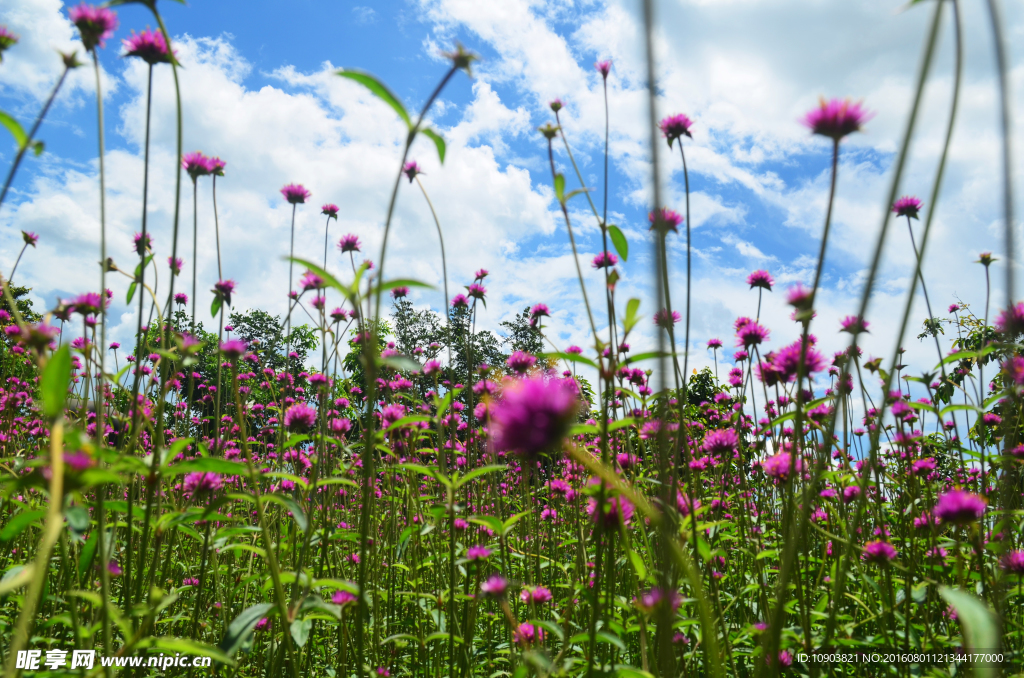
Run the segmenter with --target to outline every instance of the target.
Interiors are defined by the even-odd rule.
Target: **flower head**
[[[481,586],[481,591],[484,595],[495,598],[500,598],[504,596],[507,590],[508,586],[507,580],[499,575],[493,575],[484,582]]]
[[[531,308],[530,313],[533,318],[544,317],[550,316],[550,310],[547,305],[542,303],[538,303]]]
[[[493,442],[499,451],[511,451],[532,459],[541,453],[559,446],[579,408],[575,385],[560,379],[547,379],[541,376],[507,382],[500,397],[494,405],[491,413]]]
[[[408,161],[403,167],[403,172],[410,182],[418,176],[418,175],[423,173],[421,167],[414,161]]]
[[[449,52],[442,51],[441,55],[450,60],[454,69],[458,69],[465,70],[470,77],[472,77],[471,68],[472,62],[478,60],[477,55],[466,51],[462,44],[457,43],[455,51]]]
[[[934,514],[941,522],[963,525],[980,520],[986,508],[986,501],[981,497],[958,489],[954,489],[940,496],[935,507]]]
[[[231,304],[231,296],[235,288],[235,282],[232,280],[221,280],[214,284],[213,292],[229,307]]]
[[[356,601],[356,596],[349,591],[339,590],[333,594],[331,599],[332,603],[340,606],[344,606]]]
[[[609,60],[606,60],[595,63],[595,67],[601,74],[605,80],[608,76],[613,63]]]
[[[315,409],[301,402],[293,405],[285,412],[284,419],[284,424],[287,429],[300,432],[305,432],[311,429],[315,423],[317,414]]]
[[[828,101],[821,97],[818,107],[807,113],[802,122],[816,134],[832,138],[837,142],[848,134],[861,130],[861,126],[874,115],[863,108],[861,102],[853,102],[848,99],[843,100],[835,99]]]
[[[512,353],[506,361],[508,366],[514,371],[519,374],[523,374],[536,364],[536,358],[528,353],[518,350]]]
[[[489,270],[481,268],[476,271],[474,275],[474,280],[481,281],[489,275]]]
[[[750,322],[742,325],[737,332],[737,346],[749,349],[752,346],[760,344],[768,338],[770,334],[768,329],[755,322]]]
[[[702,448],[706,453],[721,456],[730,455],[736,451],[738,446],[738,437],[735,429],[731,428],[713,430],[706,434]]]
[[[311,197],[311,193],[300,184],[287,184],[280,191],[284,198],[291,204],[304,204],[307,199]]]
[[[1013,551],[1006,554],[1002,559],[1000,565],[1003,570],[1011,574],[1024,575],[1024,551]]]
[[[470,298],[479,299],[484,299],[486,292],[486,288],[478,283],[473,283],[467,286],[468,295]]]
[[[218,157],[208,158],[208,161],[210,174],[217,176],[224,176],[224,170],[227,163]]]
[[[841,322],[841,331],[853,334],[857,334],[868,331],[869,322],[857,316],[850,315],[845,317]]]
[[[469,306],[469,303],[466,295],[460,293],[453,297],[450,303],[452,307],[457,308],[465,308]]]
[[[111,10],[106,8],[89,5],[83,3],[69,10],[69,18],[77,27],[81,36],[84,47],[88,52],[94,50],[96,46],[104,47],[106,39],[110,38],[118,25],[117,15]]]
[[[248,347],[245,341],[235,339],[222,342],[220,345],[221,352],[229,359],[236,360],[242,357],[246,352]]]
[[[564,103],[559,99],[557,98],[549,102],[549,106],[553,112],[557,113],[564,107]]]
[[[0,26],[0,62],[2,62],[2,53],[16,44],[19,40],[18,36],[12,32],[5,26]]]
[[[553,596],[550,590],[543,586],[525,586],[521,592],[520,598],[523,603],[532,604],[542,604],[551,601]]]
[[[391,292],[392,297],[396,299],[407,297],[410,291],[408,287],[401,286],[392,289]]]
[[[162,32],[147,29],[137,34],[133,33],[129,38],[122,41],[126,50],[125,57],[139,57],[149,64],[164,63],[170,62],[169,50]]]
[[[36,247],[39,237],[35,232],[21,231],[24,243],[29,246]]]
[[[717,338],[713,338],[708,340],[707,344],[707,348],[716,350],[722,348],[723,344],[721,340]]]
[[[175,293],[174,298],[175,303],[180,305],[184,305],[188,303],[188,295],[184,293]]]
[[[543,629],[528,622],[523,622],[513,631],[513,641],[523,647],[528,647],[539,641],[543,641]]]
[[[681,320],[681,314],[677,311],[672,311],[670,316],[667,309],[662,309],[654,313],[653,320],[656,325],[667,329]]]
[[[897,557],[897,550],[889,543],[883,540],[877,540],[868,543],[865,545],[862,559],[867,562],[885,565]]]
[[[133,238],[133,247],[137,254],[142,255],[152,247],[152,238],[150,234],[136,233]]]
[[[620,517],[623,525],[628,525],[631,521],[634,511],[634,506],[629,500],[621,496],[616,496],[605,500],[603,513],[598,511],[598,499],[592,496],[588,500],[587,513],[594,522],[606,528],[613,529],[619,527]]]
[[[360,251],[361,244],[358,237],[353,234],[345,234],[340,240],[338,244],[339,250],[343,253]]]
[[[996,329],[1001,333],[1009,337],[1013,337],[1024,332],[1024,302],[1020,302],[1002,311],[996,321]]]
[[[184,264],[184,260],[181,258],[168,257],[168,263],[169,267],[174,275],[178,275],[180,274]]]
[[[325,204],[322,206],[322,210],[321,214],[327,215],[329,219],[333,218],[337,221],[339,209],[337,205],[333,204]]]
[[[485,560],[491,556],[491,550],[481,545],[477,545],[468,548],[466,554],[466,559],[472,561]]]
[[[912,196],[904,196],[893,202],[892,211],[899,217],[906,216],[917,220],[919,212],[922,208],[923,204],[921,200]]]
[[[78,313],[84,316],[93,315],[97,314],[106,306],[100,294],[91,292],[78,295],[68,303],[68,307],[72,309],[72,312]]]
[[[195,472],[186,474],[183,485],[185,495],[191,499],[199,495],[209,494],[222,488],[223,482],[219,474],[211,472]]]
[[[749,275],[746,282],[750,287],[752,289],[756,287],[764,289],[770,292],[774,283],[772,276],[766,270],[756,270]]]
[[[678,232],[678,226],[682,223],[684,219],[679,213],[667,208],[662,208],[659,210],[654,210],[649,213],[649,220],[653,228],[660,225],[663,228],[670,230],[674,232]]]
[[[693,138],[690,131],[693,121],[684,114],[676,114],[678,115],[669,116],[660,121],[659,128],[667,140],[671,148],[673,141],[683,136]]]
[[[198,151],[186,154],[182,158],[182,168],[187,172],[194,182],[201,176],[206,176],[210,174],[212,167],[209,158],[201,152]]]
[[[617,265],[618,259],[616,255],[606,251],[595,256],[592,263],[593,268],[598,269],[611,267]]]
[[[303,290],[308,291],[325,287],[325,283],[322,277],[311,271],[307,270],[300,279],[299,283]]]

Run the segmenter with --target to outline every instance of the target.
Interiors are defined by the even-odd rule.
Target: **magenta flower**
[[[358,237],[353,234],[346,234],[339,240],[338,247],[342,253],[355,252],[361,251],[361,244]]]
[[[69,10],[69,18],[78,28],[84,46],[87,51],[93,51],[96,46],[104,47],[106,39],[110,38],[118,25],[117,15],[107,8],[93,6],[83,3]]]
[[[596,269],[606,268],[614,266],[617,264],[618,260],[616,255],[606,251],[595,256],[592,263],[592,267]]]
[[[569,354],[576,355],[580,355],[583,353],[583,349],[580,347],[575,345],[571,345],[566,348],[565,352]]]
[[[284,420],[284,426],[291,431],[306,432],[312,428],[316,420],[317,414],[315,409],[301,402],[293,405],[285,411]]]
[[[100,312],[104,306],[103,300],[100,294],[89,292],[80,295],[71,300],[67,305],[74,313],[78,313],[84,316],[90,315],[94,315]]]
[[[408,287],[397,287],[392,289],[391,294],[393,298],[397,299],[407,297],[410,291]]]
[[[1010,337],[1013,337],[1024,332],[1024,302],[1020,302],[1001,312],[995,324],[997,330],[1001,333]]]
[[[811,129],[812,133],[829,137],[837,142],[847,135],[861,130],[861,126],[874,115],[863,108],[861,102],[852,102],[848,99],[843,100],[835,99],[828,101],[821,97],[818,108],[809,112],[802,121],[804,125]]]
[[[133,33],[129,38],[122,41],[126,50],[125,57],[139,57],[151,65],[158,63],[170,63],[169,51],[164,36],[159,30],[155,31],[147,29],[138,34]]]
[[[518,374],[524,374],[536,364],[536,358],[530,354],[517,350],[510,355],[506,362],[509,367]]]
[[[542,604],[551,601],[553,597],[551,591],[547,588],[543,586],[527,586],[521,591],[520,598],[523,603],[532,604]]]
[[[563,101],[557,98],[549,102],[549,106],[553,112],[558,113],[564,106]]]
[[[344,606],[356,601],[356,596],[348,591],[342,590],[338,590],[333,594],[331,599],[332,603],[340,606]]]
[[[451,306],[457,308],[464,308],[469,306],[468,300],[466,295],[460,293],[455,296],[451,301]]]
[[[226,162],[217,157],[207,159],[210,174],[217,176],[224,176],[224,169],[226,166]]]
[[[116,577],[121,576],[123,572],[116,560],[110,560],[107,565],[107,569],[110,575]]]
[[[752,346],[758,345],[767,340],[770,334],[768,329],[755,322],[750,322],[741,326],[737,332],[737,347],[743,347],[748,349]]]
[[[801,284],[797,283],[787,291],[787,303],[802,311],[808,310],[813,302],[813,297],[812,292]]]
[[[793,458],[788,452],[782,452],[773,456],[769,457],[762,462],[762,468],[766,475],[773,478],[778,481],[784,481],[789,477],[793,464]],[[801,459],[796,458],[795,470],[799,473],[802,467]]]
[[[654,313],[653,320],[656,325],[667,329],[681,320],[681,314],[677,311],[672,311],[671,316],[670,317],[667,309],[662,309]]]
[[[287,184],[280,191],[284,198],[291,204],[304,204],[307,199],[311,197],[311,193],[300,184]]]
[[[649,220],[652,225],[651,228],[654,228],[658,221],[665,228],[678,233],[678,226],[682,223],[684,219],[679,213],[667,208],[663,208],[649,212]]]
[[[414,161],[408,161],[403,167],[403,172],[411,183],[419,174],[423,174],[421,167]]]
[[[531,308],[530,313],[533,318],[536,318],[544,316],[550,316],[550,310],[547,305],[542,303],[538,303]]]
[[[737,450],[738,444],[738,437],[735,429],[731,428],[725,429],[718,429],[711,431],[706,434],[702,448],[706,453],[720,456],[731,455]]]
[[[500,398],[493,404],[491,434],[496,448],[500,451],[512,451],[528,458],[534,458],[541,453],[559,447],[580,406],[575,386],[566,380],[551,380],[538,376],[530,378],[512,381],[506,384]]]
[[[595,67],[601,74],[604,79],[607,79],[608,75],[609,75],[612,64],[611,60],[606,60],[595,63]]]
[[[236,339],[223,342],[220,345],[220,350],[228,359],[235,360],[245,355],[248,347],[245,341]]]
[[[9,30],[8,30],[6,26],[0,26],[0,62],[2,62],[2,56],[3,52],[15,45],[19,40],[18,36]]]
[[[899,217],[906,216],[914,219],[918,219],[918,215],[923,206],[922,201],[916,197],[910,196],[904,196],[893,202],[892,211]]]
[[[519,624],[513,633],[513,640],[523,648],[527,648],[539,641],[543,641],[543,629],[528,622],[524,622]]]
[[[194,472],[186,475],[183,484],[185,496],[189,498],[209,494],[222,488],[223,482],[220,475],[212,472]]]
[[[299,283],[303,290],[308,291],[325,287],[325,283],[322,277],[312,272],[307,270],[300,279]]]
[[[869,323],[865,320],[857,316],[850,315],[845,317],[841,322],[841,331],[853,334],[858,334],[864,332],[868,332]]]
[[[151,249],[152,243],[152,237],[148,233],[144,236],[140,233],[136,233],[133,237],[133,249],[141,256],[147,251]]]
[[[1024,551],[1013,551],[1006,554],[1001,560],[1000,565],[1003,570],[1011,574],[1024,575]]]
[[[321,214],[326,215],[330,218],[337,220],[338,216],[339,209],[337,205],[333,204],[325,204],[322,206],[322,210]]]
[[[213,291],[215,295],[219,296],[227,306],[231,306],[231,297],[235,288],[235,282],[232,280],[222,280],[215,283]]]
[[[723,344],[721,340],[717,338],[708,339],[707,346],[710,349],[714,349],[716,350],[722,348]]]
[[[661,588],[655,587],[643,593],[634,601],[638,608],[642,611],[647,614],[651,613],[662,604],[668,604],[674,613],[681,605],[682,599],[677,591],[668,591],[667,595]]]
[[[868,543],[865,545],[862,559],[866,562],[874,563],[882,565],[886,565],[897,556],[897,550],[889,543],[883,540],[877,540]]]
[[[194,182],[200,177],[210,175],[212,167],[209,158],[204,155],[201,152],[198,151],[186,154],[182,158],[182,168],[187,172]]]
[[[916,476],[927,475],[936,469],[937,462],[932,456],[927,458],[919,459],[912,462],[909,470],[910,474]]]
[[[765,289],[770,292],[774,283],[772,276],[766,270],[756,270],[749,275],[746,282],[750,287],[752,289],[756,287]]]
[[[493,575],[484,582],[481,586],[481,591],[484,595],[495,598],[502,598],[506,593],[508,586],[507,580],[499,575]]]
[[[487,548],[481,545],[477,545],[468,548],[466,554],[466,560],[473,561],[485,560],[490,557],[491,551]]]
[[[959,525],[965,525],[980,520],[986,508],[986,499],[958,489],[954,489],[940,496],[933,513],[941,522]]]
[[[478,280],[481,281],[489,275],[489,270],[481,268],[475,272],[474,276],[474,280]]]
[[[629,525],[634,513],[634,508],[631,502],[623,496],[617,496],[605,500],[603,513],[598,516],[598,502],[596,497],[589,497],[586,510],[592,521],[608,529],[614,529],[619,526],[620,518],[623,525]]]
[[[667,140],[671,148],[673,141],[683,136],[693,138],[690,131],[693,121],[684,114],[679,114],[667,117],[660,121],[659,128]]]
[[[27,245],[31,246],[35,248],[38,241],[40,237],[35,233],[22,230],[23,242]]]
[[[486,294],[486,289],[481,285],[477,283],[471,283],[467,288],[469,297],[482,300]]]
[[[174,298],[175,302],[180,305],[184,305],[188,303],[188,295],[184,293],[175,293]]]
[[[801,353],[800,339],[779,350],[772,358],[773,365],[782,381],[786,382],[793,381],[797,376],[800,363]],[[808,375],[824,370],[824,356],[809,344],[806,349],[804,374]]]

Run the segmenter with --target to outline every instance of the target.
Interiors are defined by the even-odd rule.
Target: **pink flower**
[[[300,184],[287,184],[279,191],[290,204],[303,204],[307,199],[311,197],[311,193]]]
[[[162,32],[147,29],[138,34],[133,33],[131,37],[122,41],[126,50],[125,57],[139,57],[149,64],[166,63],[170,61],[168,48]]]
[[[180,305],[184,305],[188,303],[188,295],[184,293],[176,293],[174,296],[174,301]]]
[[[862,559],[867,562],[885,565],[897,557],[897,550],[889,543],[883,540],[877,540],[868,543],[865,545]]]
[[[668,141],[670,148],[673,141],[683,136],[692,137],[690,130],[693,121],[684,114],[679,114],[667,117],[660,121],[659,128]]]
[[[542,604],[552,600],[552,595],[550,590],[542,586],[527,586],[521,591],[520,598],[523,603],[531,604]]]
[[[898,217],[905,216],[916,219],[918,218],[918,214],[923,206],[921,200],[915,197],[909,196],[903,196],[893,203],[892,210]]]
[[[537,642],[543,640],[543,630],[539,627],[535,627],[532,623],[525,622],[520,624],[517,629],[513,632],[513,641],[524,647],[528,647]]]
[[[299,432],[306,432],[312,428],[316,420],[317,415],[316,410],[304,403],[296,403],[286,410],[284,417],[284,424],[287,429]]]
[[[550,380],[541,376],[507,382],[501,396],[493,406],[491,432],[495,446],[500,451],[512,451],[532,459],[543,452],[559,446],[579,408],[579,402],[575,388],[565,380],[558,379]]]
[[[736,451],[738,446],[738,439],[736,431],[732,428],[726,429],[719,429],[708,432],[705,437],[703,442],[702,449],[709,454],[722,456],[727,454],[730,455]]]
[[[507,590],[508,586],[507,580],[499,575],[493,575],[484,582],[481,586],[481,591],[484,595],[496,598],[500,598],[504,596]]]
[[[766,270],[756,270],[749,275],[746,281],[751,289],[758,287],[771,291],[774,283],[772,276]]]
[[[667,309],[661,309],[654,314],[653,318],[654,324],[667,329],[681,320],[681,314],[677,311],[672,311],[671,316],[670,317]],[[668,322],[671,317],[671,324]]]
[[[530,354],[517,350],[512,353],[506,361],[508,366],[518,374],[524,374],[536,364],[536,358]]]
[[[850,315],[845,317],[841,322],[841,331],[853,334],[858,334],[864,332],[868,332],[869,323],[865,320],[857,316]]]
[[[230,307],[231,304],[231,295],[233,294],[235,287],[235,282],[232,280],[221,280],[214,284],[213,292],[222,299],[223,303]]]
[[[1001,312],[996,322],[996,328],[999,332],[1008,336],[1013,337],[1024,332],[1024,302],[1020,302]]]
[[[530,313],[533,318],[536,318],[544,316],[550,316],[550,310],[547,305],[542,303],[538,303],[531,308]]]
[[[194,182],[201,176],[208,176],[211,172],[212,166],[209,158],[205,156],[202,152],[197,151],[185,154],[182,158],[182,168],[187,172]]]
[[[324,280],[318,275],[310,271],[306,271],[299,281],[300,286],[306,291],[323,288],[325,284]]]
[[[601,74],[605,80],[608,76],[613,63],[609,60],[606,60],[595,63],[595,67]]]
[[[473,561],[485,560],[490,557],[491,553],[490,549],[480,545],[476,545],[468,548],[466,554],[466,560]]]
[[[338,244],[339,249],[342,253],[362,251],[360,250],[361,245],[358,237],[353,234],[345,234],[340,240]]]
[[[837,142],[850,133],[860,131],[861,126],[874,115],[862,108],[861,102],[852,103],[849,99],[845,100],[835,99],[828,101],[821,97],[818,107],[809,112],[802,121],[804,125],[811,129],[812,133],[829,137]]]
[[[786,452],[782,452],[773,456],[769,457],[762,462],[762,468],[767,475],[779,481],[783,481],[787,479],[793,467],[793,460],[790,454]],[[801,460],[797,457],[795,465],[796,472],[800,471],[802,467]]]
[[[667,208],[663,208],[649,212],[649,220],[653,228],[660,223],[661,226],[674,232],[678,232],[678,226],[682,223],[684,219],[679,213]]]
[[[87,51],[93,51],[96,46],[104,47],[106,39],[110,38],[118,25],[117,15],[107,8],[93,6],[83,3],[69,10],[69,18],[78,28],[84,46]]]
[[[1020,575],[1024,575],[1024,551],[1013,551],[1006,554],[1002,559],[1000,565],[1003,570],[1010,573]]]
[[[2,53],[16,44],[19,40],[18,36],[9,30],[8,30],[6,26],[0,26],[0,62],[2,62]]]
[[[332,603],[341,606],[347,605],[356,601],[356,596],[349,591],[339,590],[333,594],[331,599]]]
[[[985,510],[987,502],[981,497],[958,489],[954,489],[940,496],[934,511],[935,516],[945,523],[963,525],[980,520]]]
[[[337,205],[333,204],[323,204],[321,214],[327,215],[329,219],[333,218],[337,221],[339,209]]]
[[[767,340],[770,334],[768,329],[755,322],[750,322],[740,327],[737,333],[737,347],[741,347],[749,349],[752,346],[758,345]]]
[[[624,497],[619,496],[609,498],[604,501],[604,512],[598,515],[598,503],[597,498],[593,497],[588,498],[587,513],[594,522],[608,529],[616,529],[619,525],[620,516],[623,525],[628,525],[634,513],[634,507],[630,501]]]
[[[407,177],[410,182],[418,175],[423,173],[420,167],[415,161],[408,161],[403,167],[403,172]]]
[[[220,475],[212,472],[194,472],[186,475],[183,484],[185,496],[192,498],[198,495],[208,494],[221,489],[223,482]]]

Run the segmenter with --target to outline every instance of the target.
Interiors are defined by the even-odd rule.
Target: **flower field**
[[[44,151],[35,135],[71,71],[92,70],[100,87],[99,50],[119,48],[129,58],[172,73],[178,109],[175,217],[170,251],[158,251],[144,215],[127,265],[107,256],[102,96],[97,100],[101,251],[80,257],[99,285],[42,310],[19,280],[18,263],[33,256],[39,237],[29,232],[3,284],[0,347],[0,658],[6,675],[171,675],[380,677],[617,676],[1024,676],[1024,303],[1014,303],[1013,195],[1006,179],[1003,254],[984,253],[970,270],[994,289],[991,265],[1004,260],[1008,304],[930,298],[922,269],[960,94],[958,56],[940,163],[927,201],[907,194],[901,179],[944,20],[957,25],[956,0],[912,7],[932,15],[877,243],[860,284],[860,304],[836,327],[816,319],[844,143],[869,127],[874,110],[857,100],[823,99],[799,121],[831,150],[831,182],[812,278],[783,290],[768,269],[748,273],[749,313],[732,321],[734,336],[706,341],[715,366],[695,370],[691,355],[691,188],[693,119],[656,112],[654,51],[648,22],[650,121],[610,120],[606,91],[617,73],[610,61],[598,61],[607,125],[649,125],[653,195],[647,240],[630,242],[597,198],[610,188],[589,189],[577,166],[561,100],[551,101],[542,161],[573,257],[580,293],[571,300],[537,300],[503,325],[506,337],[476,327],[493,280],[483,268],[470,280],[448,279],[443,227],[411,151],[415,139],[444,163],[449,146],[428,120],[450,82],[471,75],[477,56],[460,45],[445,53],[433,92],[414,113],[376,76],[349,68],[336,73],[387,104],[406,138],[384,215],[381,251],[366,252],[367,233],[332,233],[345,209],[322,204],[324,259],[296,257],[296,215],[317,209],[309,189],[292,182],[279,191],[291,214],[290,239],[278,243],[289,264],[287,315],[238,307],[238,286],[222,256],[222,238],[216,180],[230,175],[233,161],[182,148],[181,90],[189,85],[155,0],[71,7],[86,54],[63,54],[63,74],[31,127],[2,114],[17,146],[0,204],[25,160]],[[388,250],[398,194],[412,193],[435,225],[445,308],[418,310],[408,296],[426,283],[397,273]],[[871,307],[887,232],[909,230],[914,265],[904,307]],[[649,249],[654,300],[618,297],[621,261]],[[200,195],[212,197],[218,279],[196,276]],[[560,346],[548,327],[556,303],[578,305],[590,331],[585,346]],[[134,346],[109,341],[107,326],[114,279],[124,283],[135,318]],[[800,338],[774,348],[761,304],[768,294],[784,296]],[[903,365],[913,301],[920,292],[929,309],[920,338],[931,356],[926,364]],[[122,4],[148,7],[156,27],[109,45]],[[663,205],[658,154],[683,168],[682,204]],[[898,329],[893,355],[872,359],[857,343],[878,326]],[[582,217],[601,234],[602,251],[591,259],[576,252]],[[150,109],[146,108],[142,205],[150,199]],[[19,49],[18,36],[0,26],[0,52]],[[842,336],[845,349],[827,354],[817,336]],[[670,270],[669,246],[685,250],[686,269]],[[670,279],[686,278],[685,298],[670,298]],[[198,322],[197,304],[216,318],[213,328]],[[1004,128],[1004,174],[1010,173],[1009,133]]]

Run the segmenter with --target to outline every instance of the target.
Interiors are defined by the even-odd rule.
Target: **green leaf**
[[[49,358],[40,380],[40,389],[44,416],[51,420],[55,419],[61,415],[64,409],[71,372],[71,357],[68,345],[63,345]]]
[[[304,534],[308,528],[308,521],[304,512],[298,503],[294,498],[278,493],[269,494],[264,497],[267,501],[278,503],[291,513],[294,520],[299,528]]]
[[[14,516],[0,531],[0,541],[10,541],[17,537],[34,522],[43,518],[46,514],[46,510],[36,510],[34,511],[23,511]]]
[[[388,366],[400,371],[405,371],[418,372],[422,367],[418,362],[406,356],[396,355],[380,359],[381,364]]]
[[[291,623],[290,628],[290,632],[293,639],[298,647],[304,647],[308,639],[310,631],[312,627],[312,619],[305,619],[303,620],[296,620]]]
[[[138,283],[133,281],[130,285],[127,292],[126,299],[126,304],[131,303],[135,293]]]
[[[239,614],[231,623],[224,638],[219,647],[229,656],[234,654],[238,649],[251,635],[257,623],[274,609],[274,605],[269,603],[262,603],[251,606]]]
[[[561,173],[557,173],[554,179],[554,188],[557,200],[561,203],[565,200],[564,194],[565,186],[565,178]]]
[[[598,369],[598,365],[595,361],[580,354],[560,352],[549,352],[538,354],[538,357],[547,358],[558,360],[565,360],[571,362],[575,362],[584,364],[594,368],[594,369]]]
[[[233,476],[248,476],[248,467],[244,464],[220,458],[207,457],[186,461],[168,467],[162,472],[168,476],[172,476],[196,472],[210,472]]]
[[[5,112],[0,111],[0,124],[7,128],[14,137],[19,150],[25,146],[28,141],[28,137],[19,122]]]
[[[943,598],[956,612],[963,631],[966,650],[980,653],[997,652],[1000,646],[1000,640],[995,616],[985,603],[975,596],[962,590],[939,586],[939,593]],[[997,674],[996,667],[990,663],[983,664],[975,662],[973,666],[973,675],[979,678],[995,677]]]
[[[616,250],[624,262],[628,261],[628,242],[620,229],[615,224],[610,224],[608,227],[609,235]]]
[[[626,652],[626,647],[623,641],[613,634],[603,631],[596,632],[596,638],[598,641],[607,643],[613,645],[618,648],[623,652]]]
[[[78,567],[79,581],[84,580],[87,572],[95,555],[98,542],[99,530],[93,530],[82,548],[79,557]]]
[[[91,523],[88,511],[83,506],[77,505],[69,507],[65,510],[65,517],[72,534],[80,538],[88,531]]]
[[[214,661],[231,666],[235,666],[235,662],[227,653],[216,647],[188,639],[173,637],[158,637],[145,639],[136,647],[148,647],[164,651],[165,654],[175,653],[212,658]]]
[[[214,299],[211,305],[211,315],[215,317],[217,316],[223,304],[222,298],[218,295],[214,297]]]
[[[389,105],[404,121],[410,129],[412,125],[410,118],[403,105],[393,93],[381,82],[374,76],[358,70],[342,69],[335,74],[356,82],[367,88],[370,92]]]
[[[430,128],[424,128],[419,131],[432,140],[436,146],[440,162],[443,165],[445,159],[446,147],[444,139]]]
[[[647,569],[640,554],[635,551],[630,551],[629,554],[630,560],[639,580],[642,581],[646,580],[647,576]]]
[[[38,157],[44,152],[45,146],[44,141],[37,141],[33,143],[32,142],[31,146],[34,156]]]
[[[391,280],[386,280],[379,285],[382,290],[391,290],[400,287],[414,287],[428,289],[435,289],[434,286],[414,279],[395,279]]]
[[[654,351],[650,352],[642,353],[631,356],[625,360],[625,364],[630,364],[660,357],[671,357],[670,353]]]
[[[639,320],[638,312],[640,305],[640,299],[636,298],[632,298],[627,302],[626,309],[626,313],[624,323],[624,328],[626,333],[632,330]]]
[[[483,475],[507,469],[507,466],[495,465],[487,465],[489,466],[480,467],[473,469],[464,476],[458,477],[455,480],[455,487],[460,488],[472,480]]]

